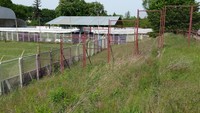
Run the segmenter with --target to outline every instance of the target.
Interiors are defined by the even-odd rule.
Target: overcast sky
[[[142,4],[142,0],[84,0],[87,2],[92,2],[96,1],[102,3],[104,6],[105,10],[107,10],[108,14],[112,14],[111,15],[115,12],[116,14],[120,14],[123,15],[128,11],[130,11],[132,16],[134,15],[135,16],[138,8],[139,9],[143,9]],[[42,6],[42,8],[55,9],[58,5],[59,0],[41,0]],[[12,2],[16,4],[20,4],[30,6],[32,6],[34,0],[12,0]]]

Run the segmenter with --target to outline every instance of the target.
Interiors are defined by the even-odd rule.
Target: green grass
[[[19,58],[17,57],[21,56],[21,55],[24,50],[24,56],[31,55],[33,55],[37,53],[37,50],[40,45],[41,52],[48,51],[52,50],[50,49],[53,48],[51,49],[59,48],[60,46],[59,44],[53,43],[42,43],[26,42],[8,42],[0,41],[0,58],[4,57],[3,58],[3,60],[7,60],[15,58]],[[69,46],[69,44],[65,44],[65,46]]]
[[[0,112],[35,112],[39,113],[46,112],[54,113],[59,112],[73,112],[77,113],[81,112],[104,113],[147,113],[151,112],[154,113],[158,112],[165,113],[200,113],[200,81],[199,77],[200,63],[199,42],[192,40],[190,49],[187,45],[186,39],[181,36],[166,34],[165,47],[160,53],[161,53],[158,58],[155,39],[140,41],[140,56],[133,56],[133,44],[128,44],[116,46],[112,46],[113,50],[115,62],[110,64],[111,65],[106,64],[107,59],[106,55],[107,51],[100,53],[93,57],[91,57],[92,65],[88,64],[86,69],[81,69],[81,62],[74,65],[71,70],[67,70],[62,74],[56,74],[50,77],[46,77],[39,81],[34,81],[29,85],[21,89],[14,91],[9,94],[0,97]]]

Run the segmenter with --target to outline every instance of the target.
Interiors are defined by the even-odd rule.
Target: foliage
[[[169,8],[168,6],[166,16],[166,30],[169,31],[179,30],[180,29],[186,31],[188,28],[189,24],[190,12],[190,8],[183,7]],[[143,3],[144,8],[147,10],[161,10],[165,7],[163,6],[172,5],[189,5],[194,4],[192,5],[198,4],[194,1],[196,0],[165,0],[161,1],[155,0],[144,0]],[[159,31],[160,23],[160,13],[155,13],[149,12],[148,15],[149,20],[151,23],[152,27],[155,32],[157,32]],[[193,28],[194,30],[199,28],[199,23],[200,15],[197,7],[194,8],[193,19]]]
[[[39,9],[41,6],[41,1],[39,0],[35,0],[33,4],[33,6],[27,6],[15,4],[11,3],[13,2],[9,0],[0,0],[0,6],[2,6],[10,8],[15,12],[17,18],[23,19],[23,20],[28,22],[29,21],[28,25],[33,25],[33,26],[41,24],[39,25],[45,25],[45,23],[55,18],[56,16],[55,10],[45,9]]]
[[[140,18],[140,20],[139,27],[142,28],[151,28],[151,23],[150,23],[148,18],[146,17],[142,18]]]
[[[156,38],[158,35],[158,33],[154,32],[149,32],[148,35],[149,37]]]
[[[87,3],[83,0],[60,0],[59,3],[59,4],[55,10],[45,9],[40,9],[41,5],[41,0],[34,0],[33,6],[27,6],[15,4],[13,4],[11,0],[0,0],[0,6],[2,6],[10,8],[14,11],[17,17],[18,18],[22,19],[28,22],[28,25],[34,25],[32,26],[39,25],[45,25],[45,23],[53,19],[57,16],[65,15],[68,16],[98,16],[96,15],[102,16],[106,16],[108,11],[104,10],[104,6],[99,2],[95,2]]]
[[[13,4],[11,0],[0,0],[0,6],[11,8],[13,7]]]
[[[87,10],[86,13],[87,16],[98,16],[98,15],[101,16],[106,16],[107,15],[107,11],[105,9],[104,11],[104,6],[99,2],[93,2],[91,3],[87,3],[87,8],[90,8],[88,10],[86,9]],[[87,14],[88,12],[88,15]]]
[[[130,19],[131,18],[130,11],[127,11],[125,14],[125,18],[128,19]]]
[[[31,19],[32,17],[33,8],[29,6],[19,5],[13,4],[13,8],[12,8],[16,15],[16,17],[22,19],[26,21],[27,20]]]
[[[65,92],[63,88],[59,88],[56,90],[52,90],[50,94],[50,100],[54,103],[58,103],[62,101],[63,99],[67,97],[67,93]]]
[[[33,16],[34,19],[39,19],[41,10],[39,9],[41,6],[41,0],[35,0],[33,6],[34,9]]]
[[[108,13],[104,10],[104,6],[98,2],[87,3],[83,0],[72,0],[74,1],[68,0],[60,0],[59,3],[59,4],[56,9],[56,13],[59,14],[56,16],[63,16],[61,15],[70,16],[88,16],[101,15],[99,16],[108,15],[105,13]]]
[[[93,113],[117,113],[115,112],[126,113],[130,112],[143,113],[147,112],[156,113],[198,113],[200,104],[199,73],[200,53],[198,52],[200,47],[199,42],[191,40],[191,46],[187,48],[187,42],[182,35],[166,34],[165,43],[165,48],[160,51],[155,47],[157,46],[156,39],[146,39],[139,41],[140,52],[140,56],[132,56],[133,47],[133,43],[113,46],[112,45],[113,55],[116,61],[111,64],[106,64],[105,58],[106,60],[107,51],[104,51],[91,58],[92,65],[88,64],[86,68],[83,71],[81,62],[72,66],[71,70],[65,70],[64,74],[60,74],[58,73],[53,76],[49,76],[44,78],[25,87],[12,92],[7,95],[0,96],[0,112],[50,112],[54,113],[61,112],[71,112],[78,113],[82,112]],[[158,56],[159,51],[160,55]]]
[[[40,19],[41,25],[45,25],[45,23],[54,19],[55,17],[56,19],[56,14],[55,10],[46,9],[42,9],[41,12],[41,18]]]
[[[137,18],[135,17],[131,17],[128,19],[126,18],[122,19],[126,21],[123,21],[123,26],[126,27],[135,27],[136,23],[135,23]],[[149,18],[143,17],[145,18],[140,18],[139,25],[140,28],[151,28],[151,24],[148,19]]]

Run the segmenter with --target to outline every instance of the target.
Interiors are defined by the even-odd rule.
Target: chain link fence
[[[64,65],[65,68],[68,68],[76,62],[83,60],[83,52],[84,54],[82,41],[80,37],[80,34],[65,34],[37,33],[29,33],[9,32],[0,32],[0,40],[20,41],[35,42],[56,42],[56,40],[61,38],[62,36],[63,38],[63,42],[68,42],[77,43],[79,44],[75,45],[69,47],[63,48],[63,53],[61,57],[61,53],[62,53],[60,49],[53,49],[49,51],[34,55],[22,57],[15,59],[7,61],[0,62],[0,95],[8,92],[17,88],[18,87],[22,87],[30,83],[30,81],[34,80],[34,79],[38,80],[44,76],[49,75],[53,73],[61,71],[61,67]],[[105,33],[103,33],[98,35],[96,34],[88,34],[86,44],[86,56],[89,57],[94,55],[102,51],[103,50],[108,48],[108,35]],[[118,34],[112,34],[110,38],[111,38],[112,45],[115,44],[122,44],[134,41],[134,35],[132,34],[126,35]],[[63,60],[62,65],[61,64],[61,60]],[[60,42],[60,40],[57,41]]]
[[[51,51],[43,52],[39,54],[28,56],[26,56],[7,61],[4,61],[0,62],[0,95],[6,93],[7,93],[19,87],[22,87],[29,84],[33,79],[38,80],[44,76],[60,71],[60,58],[61,56],[60,49],[52,49]],[[84,44],[80,43],[79,44],[70,46],[70,47],[63,48],[63,58],[64,68],[68,68],[76,62],[81,61],[83,56],[83,45]],[[93,40],[88,41],[87,46],[88,50],[87,51],[87,56],[92,56],[101,51],[107,47],[107,38],[103,38],[105,39]]]

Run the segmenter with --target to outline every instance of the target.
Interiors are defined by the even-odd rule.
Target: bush
[[[67,93],[65,92],[63,88],[59,88],[59,89],[52,91],[51,90],[50,96],[50,100],[54,103],[58,103],[62,101],[63,99],[67,97]]]
[[[154,32],[150,32],[148,33],[149,37],[156,38],[158,35],[158,33]]]

